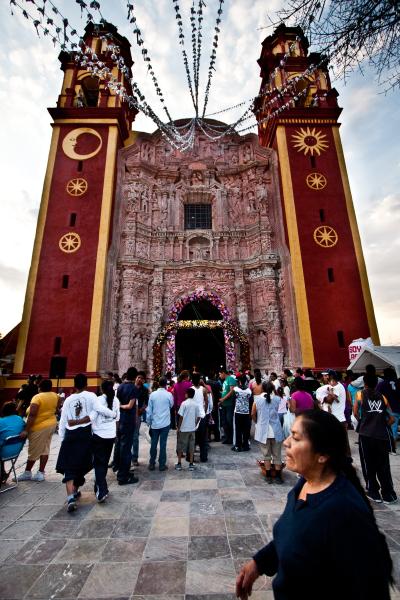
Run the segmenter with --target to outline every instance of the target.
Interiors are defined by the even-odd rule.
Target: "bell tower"
[[[15,362],[14,375],[9,382],[9,387],[17,387],[27,374],[32,373],[63,379],[62,385],[71,385],[73,374],[86,371],[91,386],[97,385],[107,254],[112,235],[111,224],[118,150],[128,142],[132,123],[137,111],[121,101],[120,96],[106,86],[103,80],[97,78],[71,53],[62,52],[59,57],[64,76],[61,93],[56,107],[48,109],[53,121],[51,142],[44,184]],[[130,73],[132,63],[129,40],[118,34],[116,27],[106,23],[99,26],[91,23],[85,29],[84,42],[130,95],[132,92],[129,81],[118,69],[110,45],[117,47],[116,53],[123,57]],[[87,61],[94,61],[90,52]]]
[[[259,141],[264,146],[274,148],[278,154],[282,202],[287,243],[290,252],[295,301],[303,365],[309,367],[345,367],[348,363],[347,345],[354,339],[371,336],[376,345],[379,339],[341,141],[338,120],[342,109],[338,107],[336,90],[331,87],[326,58],[319,54],[308,54],[308,42],[300,28],[281,25],[262,44],[262,51],[259,60],[262,82],[255,110],[259,126]]]

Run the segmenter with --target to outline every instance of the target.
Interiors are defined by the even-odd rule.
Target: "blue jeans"
[[[139,435],[141,423],[141,418],[137,418],[135,428],[133,436],[132,453],[132,458],[133,462],[139,461],[138,460],[139,454]]]
[[[166,464],[166,449],[167,441],[170,425],[167,426],[159,429],[151,429],[151,436],[150,459],[150,465],[155,465],[157,454],[157,449],[158,441],[160,441],[159,458],[159,466],[162,470]]]
[[[391,426],[394,439],[396,441],[398,437],[398,428],[400,419],[400,415],[399,413],[395,413],[391,411],[390,412],[391,416],[393,416],[395,420],[393,424]]]
[[[118,469],[117,476],[118,481],[126,481],[129,477],[129,473],[131,465],[132,455],[132,447],[135,424],[134,420],[130,415],[120,420],[119,428],[117,432],[117,437],[114,449],[114,457],[113,459],[114,467]]]

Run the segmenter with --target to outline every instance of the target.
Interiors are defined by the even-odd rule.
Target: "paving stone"
[[[79,598],[111,598],[115,599],[119,597],[130,596],[134,589],[140,568],[139,564],[130,562],[120,563],[111,563],[99,564],[94,566],[79,595]]]
[[[185,583],[186,563],[182,561],[167,561],[163,562],[151,562],[143,563],[138,576],[134,592],[135,595],[140,594],[151,595],[160,593],[161,590],[163,594],[184,594],[185,590]],[[157,575],[155,578],[155,572]]]
[[[200,535],[215,536],[224,535],[226,534],[225,519],[223,516],[217,515],[213,515],[208,517],[204,516],[190,515],[190,535],[193,536]]]
[[[216,558],[205,560],[196,560],[188,561],[187,565],[186,580],[186,594],[197,594],[228,593],[234,593],[235,587],[235,579],[236,575],[232,559],[222,558],[224,559]]]
[[[66,539],[53,539],[47,540],[34,538],[22,546],[19,551],[12,556],[10,560],[18,564],[46,564],[50,563],[63,547],[66,543]]]
[[[101,557],[103,549],[107,542],[105,539],[81,539],[77,540],[68,540],[54,559],[52,563],[85,563],[98,562]],[[54,542],[58,540],[50,540]]]
[[[77,529],[74,537],[79,538],[110,538],[116,526],[117,522],[116,520],[108,519],[101,520],[100,518],[95,520],[86,520],[81,523]],[[121,521],[118,522],[120,525]]]
[[[248,535],[229,535],[229,542],[233,558],[246,558],[251,559],[258,550],[264,546],[266,542],[261,534],[250,534]]]
[[[0,580],[1,600],[18,600],[24,598],[28,591],[44,570],[46,566],[40,565],[0,565]],[[30,599],[32,596],[28,595]]]
[[[189,516],[176,517],[154,516],[153,523],[151,530],[150,535],[156,537],[170,537],[175,536],[180,537],[189,535]]]
[[[164,491],[161,496],[160,502],[185,502],[190,501],[190,491]]]
[[[191,536],[190,538],[188,550],[188,560],[195,560],[217,558],[230,558],[231,554],[227,536],[214,536],[211,540],[209,536]]]
[[[129,562],[141,562],[143,553],[146,546],[147,538],[127,538],[125,539],[112,539],[106,540],[106,544],[103,548],[100,562],[126,562],[129,558]]]
[[[55,600],[60,598],[76,598],[80,592],[93,567],[92,563],[75,565],[65,564],[50,564],[37,580],[29,591],[29,600],[36,599],[50,598]]]
[[[168,561],[175,560],[186,561],[188,556],[188,537],[150,537],[143,554],[143,561]]]
[[[114,538],[148,537],[152,526],[152,519],[148,518],[132,518],[130,519],[121,519],[116,522],[116,526],[112,534],[113,539]]]

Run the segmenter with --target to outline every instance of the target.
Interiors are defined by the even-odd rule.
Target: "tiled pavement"
[[[45,600],[85,598],[111,598],[118,600],[233,600],[235,576],[243,563],[270,538],[273,524],[284,507],[286,494],[296,480],[295,475],[285,472],[285,486],[266,485],[255,462],[258,455],[256,445],[250,453],[235,454],[226,446],[212,442],[208,463],[199,465],[196,472],[174,470],[175,433],[171,431],[168,444],[169,468],[167,472],[149,472],[146,467],[149,445],[145,435],[141,432],[141,465],[137,470],[139,484],[123,487],[117,486],[114,474],[109,475],[111,493],[106,503],[100,506],[94,502],[91,478],[85,486],[78,511],[70,516],[65,509],[65,489],[54,469],[59,443],[58,436],[54,436],[46,481],[42,483],[24,482],[16,489],[0,495],[0,598],[9,600],[26,599]],[[400,582],[400,504],[388,507],[381,505],[376,512],[379,525],[385,530]],[[263,577],[259,578],[253,600],[272,600],[271,579]],[[400,492],[400,455],[391,459],[396,488]],[[353,453],[356,461],[359,455],[351,432]],[[394,592],[393,598],[399,599],[400,595]]]

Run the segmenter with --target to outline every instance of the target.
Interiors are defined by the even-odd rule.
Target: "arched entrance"
[[[192,370],[194,366],[198,372],[209,375],[225,364],[225,343],[223,327],[221,325],[222,315],[219,309],[206,299],[201,299],[187,303],[178,315],[178,327],[175,339],[175,366],[177,373],[184,369]]]
[[[250,365],[249,345],[247,339],[236,320],[232,319],[229,309],[224,302],[215,292],[201,289],[193,292],[187,296],[176,300],[169,313],[168,322],[164,324],[155,341],[153,348],[153,369],[154,377],[158,377],[163,371],[178,371],[176,363],[176,346],[177,336],[180,331],[191,330],[196,334],[205,329],[215,335],[223,335],[225,356],[223,361],[218,349],[222,348],[221,344],[216,343],[216,337],[210,344],[210,338],[205,342],[201,339],[202,333],[198,336],[192,336],[190,341],[196,340],[204,347],[212,346],[215,350],[215,356],[207,361],[213,368],[217,368],[221,364],[230,369],[237,368],[248,369]],[[189,369],[195,364],[200,368],[193,356],[190,360]],[[206,349],[204,354],[210,353],[210,349]],[[223,318],[206,318],[206,316],[219,317]],[[183,346],[187,351],[188,345],[184,343]],[[194,318],[182,318],[186,316]],[[205,363],[203,368],[208,367]],[[220,329],[222,333],[217,333]]]

